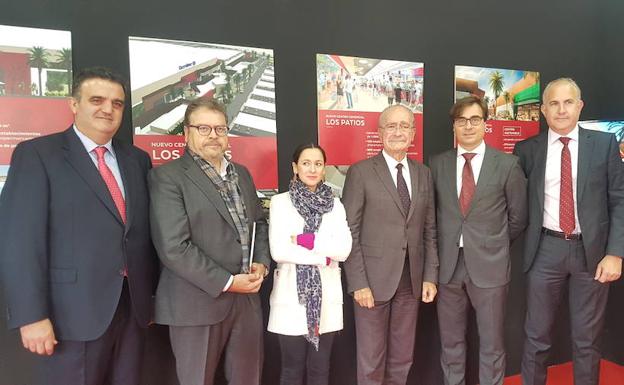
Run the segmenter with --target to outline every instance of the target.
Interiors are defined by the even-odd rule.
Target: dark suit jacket
[[[242,250],[238,232],[227,208],[218,190],[189,154],[185,153],[181,158],[152,170],[149,175],[149,184],[151,196],[151,214],[153,239],[163,267],[156,295],[156,323],[178,326],[212,325],[222,321],[229,312],[236,294],[222,291],[230,276],[240,273],[242,260]],[[245,167],[234,163],[239,177],[239,184],[250,221],[250,237],[253,221],[257,222],[253,260],[268,267],[270,263],[268,244],[268,229],[265,214],[261,207],[251,175]],[[258,294],[251,294],[252,302],[259,307],[260,303]]]
[[[527,202],[526,179],[517,158],[487,146],[483,160],[475,191],[467,216],[463,216],[459,206],[457,186],[457,150],[453,149],[433,157],[430,164],[436,190],[437,227],[438,231],[438,251],[440,262],[439,282],[446,284],[452,278],[458,259],[460,235],[463,235],[463,248],[465,264],[471,279],[477,287],[488,288],[497,287],[508,283],[510,279],[510,244],[527,225]]]
[[[579,136],[577,186],[577,208],[587,262],[588,271],[595,271],[597,265],[606,254],[620,256],[624,256],[624,166],[619,156],[618,146],[614,135],[580,128]],[[528,271],[531,267],[537,251],[541,235],[544,207],[544,189],[548,131],[536,136],[525,140],[516,144],[514,152],[519,158],[529,183],[529,223],[526,234],[524,270]]]
[[[352,234],[353,242],[351,254],[344,264],[349,292],[368,287],[371,288],[375,301],[386,301],[392,298],[399,284],[407,250],[409,251],[410,270],[413,295],[420,299],[423,280],[437,283],[438,265],[433,183],[430,171],[427,167],[408,158],[410,172],[412,196],[409,212],[404,211],[395,185],[382,153],[350,166],[343,191],[343,202]]]
[[[121,293],[123,280],[122,269],[127,263],[129,285],[133,308],[138,322],[146,326],[150,319],[151,301],[156,275],[156,256],[150,240],[146,175],[151,165],[146,153],[130,145],[112,140],[124,184],[128,222],[124,225],[108,190],[95,165],[71,126],[67,131],[19,143],[14,152],[8,178],[0,199],[0,252],[2,276],[8,303],[8,325],[13,328],[47,318],[51,318],[57,338],[63,340],[92,340],[98,338],[112,321]]]

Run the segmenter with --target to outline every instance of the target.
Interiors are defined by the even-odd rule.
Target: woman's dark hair
[[[317,149],[321,152],[323,157],[323,161],[326,162],[326,154],[323,148],[316,144],[312,143],[305,143],[307,144],[302,144],[298,146],[295,150],[293,154],[292,161],[297,164],[302,152],[307,149]]]

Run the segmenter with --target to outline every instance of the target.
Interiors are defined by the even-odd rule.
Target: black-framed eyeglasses
[[[466,118],[462,117],[456,118],[454,120],[454,124],[459,127],[463,127],[467,126],[468,121],[473,126],[481,125],[480,124],[484,122],[484,118],[480,116],[472,116],[474,117]]]
[[[203,136],[209,136],[214,129],[215,134],[218,136],[224,136],[228,134],[229,129],[227,126],[223,125],[212,126],[208,125],[187,125],[187,127],[191,127],[196,129],[199,134]]]

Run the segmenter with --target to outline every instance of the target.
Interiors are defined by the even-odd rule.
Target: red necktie
[[[118,184],[115,178],[110,169],[105,162],[104,157],[105,152],[107,151],[107,147],[96,147],[94,150],[97,156],[98,164],[98,168],[101,175],[110,193],[117,208],[124,223],[126,222],[126,210],[125,201],[122,194]]]
[[[559,139],[563,144],[561,155],[560,197],[559,216],[559,223],[560,227],[565,234],[571,234],[575,227],[575,216],[573,194],[572,177],[571,156],[568,144],[571,138],[565,137],[560,137]]]
[[[475,191],[475,183],[473,171],[471,165],[471,161],[477,153],[465,153],[461,155],[465,158],[465,161],[462,173],[462,184],[459,199],[460,208],[463,215],[466,216],[472,199]]]
[[[402,172],[403,164],[400,163],[396,165],[397,171],[397,190],[403,207],[405,212],[409,212],[410,205],[411,201],[408,188],[405,180],[403,176],[402,177]]]

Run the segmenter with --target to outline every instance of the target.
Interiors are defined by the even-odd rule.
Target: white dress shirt
[[[407,156],[404,156],[402,160],[398,161],[392,157],[383,150],[382,153],[385,159],[394,183],[395,187],[397,186],[397,169],[396,167],[400,162],[403,166],[402,175],[406,183],[410,198],[412,197],[412,189],[411,182],[410,171],[407,160]]]
[[[483,162],[486,146],[483,140],[476,148],[470,151],[466,150],[460,145],[457,146],[456,176],[457,195],[459,200],[462,186],[463,169],[466,161],[463,155],[465,153],[472,153],[477,154],[472,159],[470,163],[472,168],[474,178],[475,186],[476,187]],[[459,246],[463,248],[463,234],[460,234]]]
[[[559,214],[561,169],[561,154],[563,147],[563,143],[558,139],[562,136],[550,129],[548,131],[547,153],[544,186],[544,204],[543,227],[553,230],[562,232],[559,222]],[[578,158],[578,147],[579,131],[578,125],[566,136],[570,138],[568,145],[570,151],[571,159],[572,182],[574,203],[575,221],[575,225],[574,234],[580,233],[581,230],[578,218],[577,201],[577,180]]]

